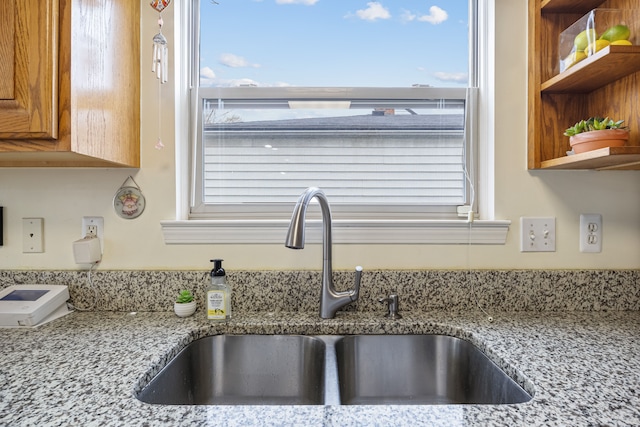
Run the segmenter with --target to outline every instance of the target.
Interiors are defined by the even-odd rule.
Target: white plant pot
[[[182,317],[186,317],[190,316],[195,312],[196,308],[196,301],[193,301],[189,303],[174,303],[174,311],[177,316]]]

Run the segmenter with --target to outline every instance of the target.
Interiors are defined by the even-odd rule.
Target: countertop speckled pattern
[[[377,299],[393,293],[399,294],[402,309],[419,311],[450,310],[461,312],[475,309],[477,305],[499,311],[636,311],[640,310],[640,270],[369,270],[365,269],[362,276],[360,296],[357,302],[344,307],[342,311],[375,312],[381,309]],[[88,307],[101,311],[171,311],[175,296],[182,289],[192,290],[198,301],[203,302],[207,271],[94,271],[89,285],[88,271],[0,270],[0,288],[15,284],[41,283],[67,285],[74,303],[81,307]],[[279,311],[298,312],[318,312],[321,271],[233,271],[227,270],[228,280],[232,287],[232,308],[240,312]],[[333,281],[339,291],[352,287],[354,271],[333,271]]]
[[[278,312],[237,314],[228,324],[209,324],[199,310],[194,317],[182,319],[169,312],[76,312],[35,329],[0,329],[0,426],[194,426],[217,425],[240,426],[258,425],[345,426],[375,425],[386,426],[639,426],[640,419],[640,311],[510,312],[493,314],[495,320],[492,324],[476,309],[455,314],[447,311],[405,311],[403,319],[395,321],[382,318],[379,313],[340,312],[335,320],[322,320],[315,314]],[[442,333],[465,338],[481,348],[513,377],[536,393],[530,402],[516,405],[368,406],[165,406],[144,404],[134,397],[134,391],[140,387],[187,343],[202,336],[224,333],[295,333],[318,334],[385,333]]]

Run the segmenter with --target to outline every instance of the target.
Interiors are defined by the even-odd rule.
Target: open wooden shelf
[[[558,75],[559,51],[559,37],[562,32],[594,8],[627,9],[630,23],[640,22],[640,2],[636,0],[529,0],[528,82],[528,169],[549,169],[640,170],[640,76],[640,36],[637,25],[632,25],[633,46],[608,46]],[[601,116],[624,121],[631,131],[629,147],[609,148],[567,157],[566,152],[570,150],[569,138],[563,133],[572,124],[592,116]]]
[[[544,161],[542,161],[541,169],[568,169],[623,170],[636,170],[640,169],[640,146],[633,146],[629,147],[610,147]]]
[[[634,73],[640,70],[640,46],[623,46],[613,45],[604,48],[592,56],[587,58],[560,74],[542,83],[541,88],[542,93],[587,93]]]
[[[604,0],[541,0],[541,10],[544,12],[553,12],[553,13],[582,11],[586,10],[590,10],[599,6],[603,3]]]

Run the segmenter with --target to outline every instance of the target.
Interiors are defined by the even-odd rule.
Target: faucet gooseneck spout
[[[285,243],[286,247],[294,249],[303,249],[305,240],[305,224],[306,212],[308,205],[313,198],[317,198],[321,208],[323,233],[322,241],[323,249],[322,280],[322,288],[320,300],[320,316],[326,319],[334,317],[337,310],[343,306],[358,299],[362,267],[356,267],[356,273],[354,289],[341,292],[335,290],[332,280],[332,252],[331,213],[329,203],[323,191],[315,187],[310,187],[300,196],[293,211]]]

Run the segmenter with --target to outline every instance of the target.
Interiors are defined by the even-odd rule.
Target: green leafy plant
[[[626,129],[626,126],[621,126],[624,120],[614,121],[608,118],[591,117],[591,118],[577,122],[574,126],[567,128],[563,135],[570,137],[581,133],[598,130],[613,129]]]
[[[177,303],[189,303],[193,301],[194,299],[193,295],[192,295],[191,291],[187,290],[182,290],[179,294],[176,300]]]

